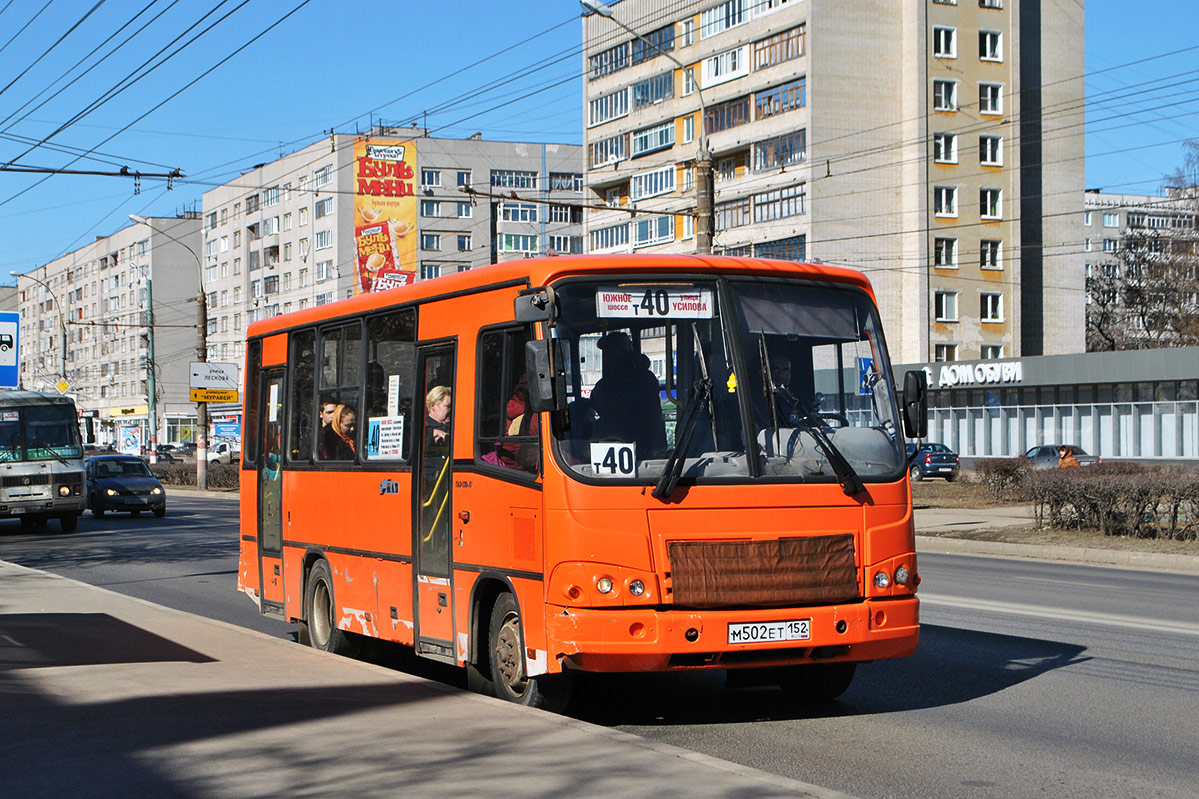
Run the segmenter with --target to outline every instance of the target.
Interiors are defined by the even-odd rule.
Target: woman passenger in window
[[[327,438],[329,457],[334,460],[353,460],[355,456],[355,447],[354,440],[356,428],[356,410],[346,405],[337,405],[333,413],[331,423],[327,430],[332,434]]]
[[[447,445],[450,430],[449,421],[451,405],[451,391],[449,387],[439,385],[432,388],[428,393],[426,400],[427,419],[425,424],[426,430],[426,449],[430,446],[439,446],[443,447]]]

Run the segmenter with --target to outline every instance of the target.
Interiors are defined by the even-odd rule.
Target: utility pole
[[[149,461],[152,465],[157,463],[158,431],[158,425],[156,404],[155,355],[154,317],[151,270],[148,264],[146,270],[147,338],[147,359],[146,364],[148,396],[149,447]]]
[[[694,88],[699,102],[699,114],[698,151],[695,163],[696,219],[696,253],[706,255],[712,254],[714,194],[713,166],[706,133],[706,105],[700,83],[695,77],[693,68],[684,65],[679,59],[616,18],[611,7],[604,5],[598,0],[579,0],[586,16],[594,14],[606,18],[679,67]]]

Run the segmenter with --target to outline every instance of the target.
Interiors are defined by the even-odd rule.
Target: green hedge
[[[196,465],[192,463],[161,463],[150,466],[153,474],[165,485],[188,486],[196,487]],[[208,488],[213,489],[236,489],[239,485],[240,464],[214,464],[208,466],[207,472]]]

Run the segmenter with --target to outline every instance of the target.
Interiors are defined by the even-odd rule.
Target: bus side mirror
[[[922,439],[927,437],[927,390],[926,373],[922,370],[912,370],[905,373],[903,395],[903,422],[905,434],[909,439]]]
[[[521,323],[538,322],[552,322],[556,317],[557,306],[555,293],[551,287],[543,287],[527,289],[520,292],[514,302],[514,312],[516,321]]]
[[[526,369],[530,403],[533,412],[563,410],[566,386],[563,355],[561,343],[554,339],[529,340],[526,344]]]

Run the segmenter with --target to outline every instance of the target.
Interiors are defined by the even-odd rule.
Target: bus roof
[[[41,404],[75,404],[71,397],[28,390],[2,390],[0,394],[0,406],[19,406]]]
[[[743,257],[669,254],[610,254],[561,256],[514,260],[422,281],[381,292],[357,295],[351,298],[255,322],[247,330],[247,338],[268,335],[277,331],[328,319],[431,298],[515,284],[539,286],[567,276],[636,272],[651,274],[729,272],[767,276],[787,276],[854,285],[873,295],[869,281],[861,272],[844,267]]]

